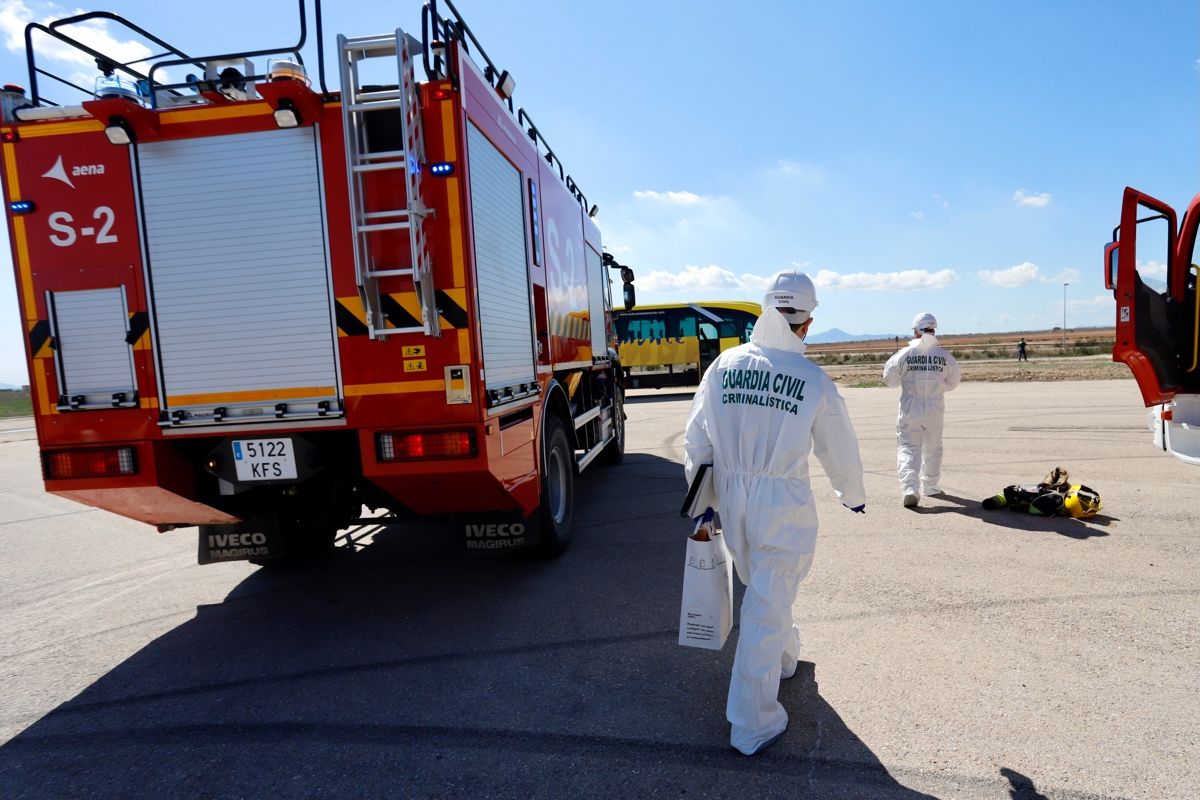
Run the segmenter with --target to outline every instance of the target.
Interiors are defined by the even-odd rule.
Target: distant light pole
[[[1067,319],[1066,315],[1067,307],[1067,296],[1066,289],[1070,284],[1064,281],[1063,286],[1063,354],[1066,355],[1067,339],[1066,335],[1067,333]]]

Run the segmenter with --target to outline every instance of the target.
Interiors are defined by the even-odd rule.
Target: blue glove
[[[715,511],[709,506],[702,515],[694,518],[694,523],[699,524],[703,522],[713,522],[715,517]]]
[[[865,514],[865,504],[861,504],[855,507],[844,506],[856,513]]]

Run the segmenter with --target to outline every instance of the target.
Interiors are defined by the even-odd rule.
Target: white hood
[[[788,323],[777,309],[770,307],[764,309],[754,326],[751,337],[751,342],[761,347],[778,349],[803,354],[806,349],[805,343],[792,332]]]
[[[911,347],[921,349],[929,349],[938,345],[937,337],[933,334],[923,333],[919,339],[910,340],[909,344]]]

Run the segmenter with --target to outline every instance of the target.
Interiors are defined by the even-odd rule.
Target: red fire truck
[[[1200,224],[1200,193],[1193,198],[1180,223],[1174,208],[1132,188],[1125,188],[1120,224],[1113,230],[1113,240],[1105,247],[1105,282],[1116,298],[1117,316],[1113,359],[1128,364],[1136,379],[1149,412],[1149,423],[1156,445],[1187,463],[1200,465],[1200,289],[1200,250],[1196,249]]]
[[[314,4],[317,69],[305,65],[306,3],[300,0],[300,41],[281,49],[202,56],[186,53],[111,12],[90,12],[26,28],[29,90],[9,84],[0,96],[4,188],[46,490],[167,530],[199,525],[199,561],[296,559],[329,551],[338,530],[359,521],[364,506],[399,516],[451,515],[472,551],[535,547],[548,554],[561,553],[572,537],[574,476],[596,460],[618,462],[624,451],[623,389],[615,354],[609,267],[620,268],[631,305],[633,273],[605,255],[588,201],[524,108],[513,108],[514,79],[491,61],[451,2],[426,2],[420,39],[401,31],[336,40],[337,91],[327,87],[319,1]],[[80,25],[118,24],[163,52],[130,64],[96,50]],[[52,54],[71,47],[97,61],[96,90],[52,74],[38,58],[39,45]],[[55,92],[80,93],[65,101],[42,92],[50,77]]]

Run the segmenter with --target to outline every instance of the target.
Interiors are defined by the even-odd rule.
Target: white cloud
[[[1165,278],[1167,274],[1167,264],[1156,261],[1151,261],[1147,262],[1138,262],[1136,268],[1138,273],[1144,277],[1158,277]]]
[[[911,211],[907,214],[914,219],[919,220],[924,220],[926,216],[924,211]]]
[[[843,274],[835,271],[823,269],[817,272],[813,279],[815,285],[820,288],[837,289],[851,289],[877,291],[898,291],[936,289],[946,288],[958,281],[958,275],[954,270],[946,269],[935,272],[917,269],[894,272],[869,273],[865,272]]]
[[[1034,282],[1045,284],[1068,283],[1079,281],[1081,277],[1079,270],[1068,268],[1054,275],[1044,275],[1036,264],[1029,262],[1022,263],[1005,269],[977,271],[976,275],[983,283],[1000,288],[1018,288]]]
[[[658,292],[699,291],[719,289],[724,290],[764,290],[769,278],[746,273],[740,276],[717,265],[700,266],[686,265],[682,271],[673,273],[663,270],[656,270],[644,275],[639,275],[636,280],[636,287],[646,292]]]
[[[994,270],[980,270],[976,275],[986,284],[1002,288],[1016,288],[1037,281],[1039,277],[1039,268],[1031,262],[1023,262],[1023,263],[1006,269]]]
[[[1025,207],[1044,207],[1049,205],[1051,201],[1051,193],[1030,193],[1023,189],[1020,189],[1013,193],[1013,200],[1018,206]]]
[[[821,184],[826,178],[826,171],[820,166],[815,164],[795,161],[790,159],[781,159],[776,164],[774,168],[769,174],[786,176],[793,180],[799,179],[814,184]]]
[[[1115,325],[1116,309],[1115,301],[1111,293],[1103,293],[1084,299],[1069,299],[1067,303],[1067,317],[1066,322],[1068,329],[1094,325]],[[1063,307],[1061,301],[1054,303],[1048,303],[1047,307],[1050,312],[1050,318],[1055,326],[1062,325]]]
[[[640,200],[645,200],[668,205],[697,205],[705,202],[705,198],[697,194],[686,191],[673,191],[659,192],[650,190],[634,191],[634,197]]]
[[[628,194],[614,206],[603,227],[603,237],[609,247],[620,246],[628,249],[622,259],[638,272],[638,288],[643,289],[642,276],[656,272],[663,273],[654,280],[669,288],[676,284],[671,277],[689,265],[721,264],[740,273],[759,268],[760,264],[775,264],[775,260],[761,253],[761,244],[777,233],[775,227],[767,227],[761,217],[749,214],[732,198],[722,195],[702,195],[686,191],[647,191]]]
[[[1069,299],[1067,303],[1068,312],[1073,311],[1085,312],[1098,309],[1115,312],[1115,300],[1111,294],[1099,294],[1087,299],[1078,299],[1080,300]],[[1058,304],[1058,308],[1061,309],[1061,304]]]
[[[1047,284],[1064,283],[1075,283],[1081,280],[1081,274],[1078,269],[1068,268],[1055,275],[1039,278],[1040,282]]]
[[[949,208],[951,205],[949,201],[943,198],[940,194],[935,193],[931,196],[934,203],[939,206],[943,208]]]
[[[10,52],[25,52],[24,32],[27,24],[35,21],[45,25],[61,18],[81,13],[79,10],[71,11],[52,3],[34,3],[32,7],[22,0],[3,0],[0,4],[0,33],[3,37],[5,46]],[[109,31],[109,21],[101,19],[92,19],[60,30],[89,47],[121,62],[138,66],[134,63],[152,55],[151,49],[140,41],[116,39]],[[46,66],[46,60],[76,68],[91,68],[92,72],[75,72],[66,77],[87,88],[99,72],[95,70],[95,59],[84,52],[43,34],[35,33],[33,39],[40,66]],[[156,74],[158,81],[167,79]]]

